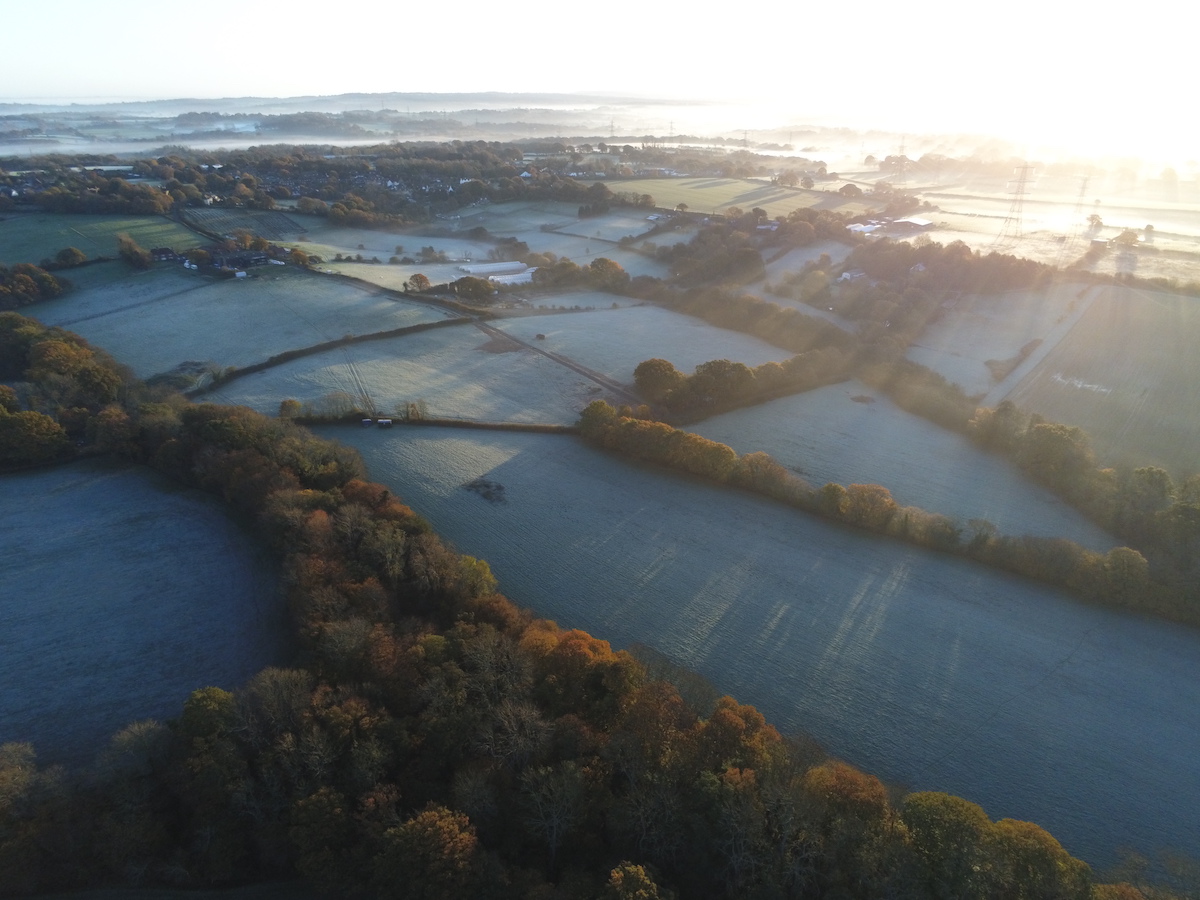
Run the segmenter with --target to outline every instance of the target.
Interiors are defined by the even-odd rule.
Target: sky
[[[0,56],[0,101],[153,99],[325,95],[353,92],[597,92],[746,101],[761,110],[751,125],[834,121],[914,132],[951,131],[996,134],[1033,145],[1104,148],[1105,154],[1193,158],[1194,150],[1192,41],[1200,16],[1194,3],[1142,9],[1056,0],[1009,0],[992,11],[984,4],[931,0],[914,4],[866,0],[826,7],[788,2],[685,7],[676,0],[643,0],[635,4],[568,4],[513,12],[479,0],[461,0],[453,5],[361,2],[345,8],[244,0],[235,6],[179,8],[138,0],[112,5],[80,0],[0,0],[7,40]]]

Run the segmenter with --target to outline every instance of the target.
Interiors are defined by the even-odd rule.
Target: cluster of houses
[[[892,219],[887,218],[871,219],[863,223],[853,223],[846,226],[848,231],[861,234],[871,234],[882,231],[891,234],[913,234],[929,230],[934,226],[934,221],[914,216]]]
[[[236,250],[232,251],[216,246],[202,248],[210,255],[210,264],[214,269],[234,273],[235,277],[246,277],[246,269],[266,265],[286,265],[285,261],[275,257],[287,252],[281,248],[272,247],[269,251],[255,250]],[[187,256],[168,247],[156,247],[149,251],[151,257],[154,262],[182,262],[185,268],[196,270],[201,266],[189,260]]]

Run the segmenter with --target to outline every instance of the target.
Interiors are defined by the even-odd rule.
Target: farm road
[[[494,339],[510,341],[532,351],[540,354],[596,383],[617,395],[633,406],[641,404],[643,400],[620,383],[563,356],[540,348],[493,327],[476,321],[474,326]]]
[[[1100,286],[1094,285],[1086,288],[1075,311],[1054,326],[1035,350],[1005,378],[993,387],[982,400],[981,406],[994,407],[1002,401],[1043,361],[1070,332],[1091,307],[1099,292]]]

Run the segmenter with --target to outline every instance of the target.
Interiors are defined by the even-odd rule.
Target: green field
[[[848,200],[834,190],[841,182],[831,182],[830,190],[815,190],[793,189],[754,180],[713,177],[695,178],[667,178],[620,180],[610,179],[605,182],[614,193],[630,192],[651,194],[657,208],[674,208],[683,202],[691,213],[722,213],[731,205],[747,211],[758,206],[773,217],[783,217],[798,208],[828,209],[860,214],[873,208],[870,204]]]
[[[77,247],[89,257],[117,255],[117,234],[127,233],[144,248],[170,247],[178,251],[198,246],[207,242],[204,238],[181,225],[159,216],[137,216],[36,213],[7,214],[0,218],[0,262],[9,265],[23,262],[36,263],[67,247]]]
[[[1196,413],[1196,387],[1200,380],[1200,358],[1194,350],[1200,341],[1200,302],[1194,298],[1114,286],[1102,290],[1081,320],[1057,346],[1007,397],[1024,410],[1040,413],[1047,419],[1081,427],[1092,437],[1092,445],[1102,464],[1159,465],[1178,478],[1200,471],[1200,419]]]

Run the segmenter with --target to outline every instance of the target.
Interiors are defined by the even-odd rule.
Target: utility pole
[[[1014,168],[1014,180],[1009,182],[1012,199],[1008,214],[996,239],[991,246],[991,250],[1005,250],[1016,244],[1022,236],[1023,199],[1027,194],[1034,171],[1034,166],[1024,162]]]

